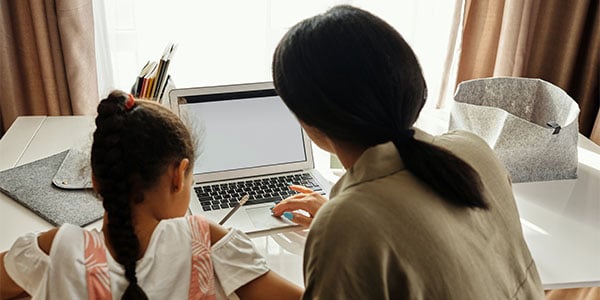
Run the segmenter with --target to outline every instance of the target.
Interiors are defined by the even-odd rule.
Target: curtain
[[[6,130],[19,115],[55,115],[94,114],[98,101],[95,58],[92,0],[1,0],[0,5],[0,56],[0,101],[0,134]]]
[[[457,64],[459,60],[461,49],[462,33],[461,26],[464,16],[464,0],[454,0],[454,11],[450,27],[448,43],[445,60],[443,65],[442,74],[440,82],[439,93],[436,100],[436,109],[444,108],[448,98],[451,99],[455,87],[453,83],[457,81]]]
[[[551,0],[466,0],[463,28],[462,50],[458,69],[457,82],[477,78],[497,76],[511,76],[541,78],[562,88],[579,104],[581,111],[579,117],[580,132],[589,137],[600,109],[599,99],[600,29],[600,8],[597,0],[579,0],[575,1]]]
[[[599,108],[595,123],[594,127],[591,134],[590,139],[596,143],[596,144],[600,145],[600,110]]]
[[[95,50],[99,98],[102,98],[108,95],[111,91],[115,89],[115,79],[111,54],[110,41],[109,26],[107,21],[109,17],[105,3],[105,0],[99,1],[93,1],[93,5],[95,37]]]

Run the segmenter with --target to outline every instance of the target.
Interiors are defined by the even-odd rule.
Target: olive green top
[[[304,261],[304,270],[306,289],[304,299],[487,299],[545,299],[536,267],[524,240],[508,173],[485,142],[474,134],[458,131],[435,137],[417,130],[415,138],[447,149],[471,165],[479,174],[483,183],[483,193],[489,204],[489,210],[474,209],[453,205],[443,199],[425,183],[421,181],[406,169],[393,143],[389,142],[369,148],[333,187],[330,200],[317,213],[307,238]]]

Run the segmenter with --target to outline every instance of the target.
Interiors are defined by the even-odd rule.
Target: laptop
[[[222,225],[237,228],[252,236],[256,236],[298,229],[298,225],[282,217],[273,217],[270,208],[276,203],[296,193],[287,187],[292,184],[303,185],[326,196],[331,188],[330,184],[314,167],[311,142],[295,117],[288,109],[276,92],[271,82],[181,89],[173,89],[169,95],[171,109],[185,122],[196,141],[197,156],[193,171],[195,181],[190,204],[190,214],[201,215],[217,223],[234,207],[243,196],[249,195],[249,200]]]

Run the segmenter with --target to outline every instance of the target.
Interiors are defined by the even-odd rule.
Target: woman
[[[368,12],[348,6],[338,6],[321,15],[303,21],[295,26],[283,37],[274,54],[273,75],[276,89],[289,108],[297,117],[308,134],[318,146],[337,155],[347,171],[331,190],[331,199],[319,209],[324,200],[308,190],[273,207],[274,215],[289,214],[294,210],[303,209],[314,217],[306,243],[304,267],[306,289],[304,299],[543,299],[543,293],[535,265],[524,241],[508,175],[485,142],[476,136],[466,132],[455,132],[436,137],[412,128],[426,100],[426,85],[418,62],[411,48],[391,26]],[[311,221],[294,212],[291,219],[301,223]]]

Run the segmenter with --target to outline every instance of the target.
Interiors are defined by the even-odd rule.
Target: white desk
[[[580,136],[579,143],[579,178],[575,180],[515,184],[514,189],[526,239],[536,263],[545,289],[592,286],[600,286],[600,147]],[[19,117],[0,141],[0,170],[24,164],[65,150],[81,139],[90,139],[93,126],[93,117]],[[278,234],[253,239],[259,249],[266,257],[271,268],[297,284],[302,284],[302,258],[304,238],[303,232]],[[51,229],[50,224],[0,192],[0,251],[6,251],[17,237],[28,232]],[[417,126],[431,133],[438,134],[445,130],[446,119],[442,115],[427,115],[420,119]],[[319,151],[315,151],[316,167],[324,171],[328,166],[327,155]],[[87,227],[99,227],[101,223],[97,222]],[[328,179],[333,177],[329,174],[324,174]]]
[[[79,142],[83,139],[91,139],[94,126],[94,118],[87,116],[57,117],[34,117],[19,117],[0,140],[0,171],[34,161],[68,149],[74,144]],[[302,261],[305,236],[305,232],[300,231],[253,238],[254,243],[262,254],[266,256],[269,267],[291,281],[303,286]],[[8,250],[16,238],[28,232],[44,231],[50,229],[52,225],[0,192],[0,252]],[[101,228],[101,220],[86,226],[86,228]]]

